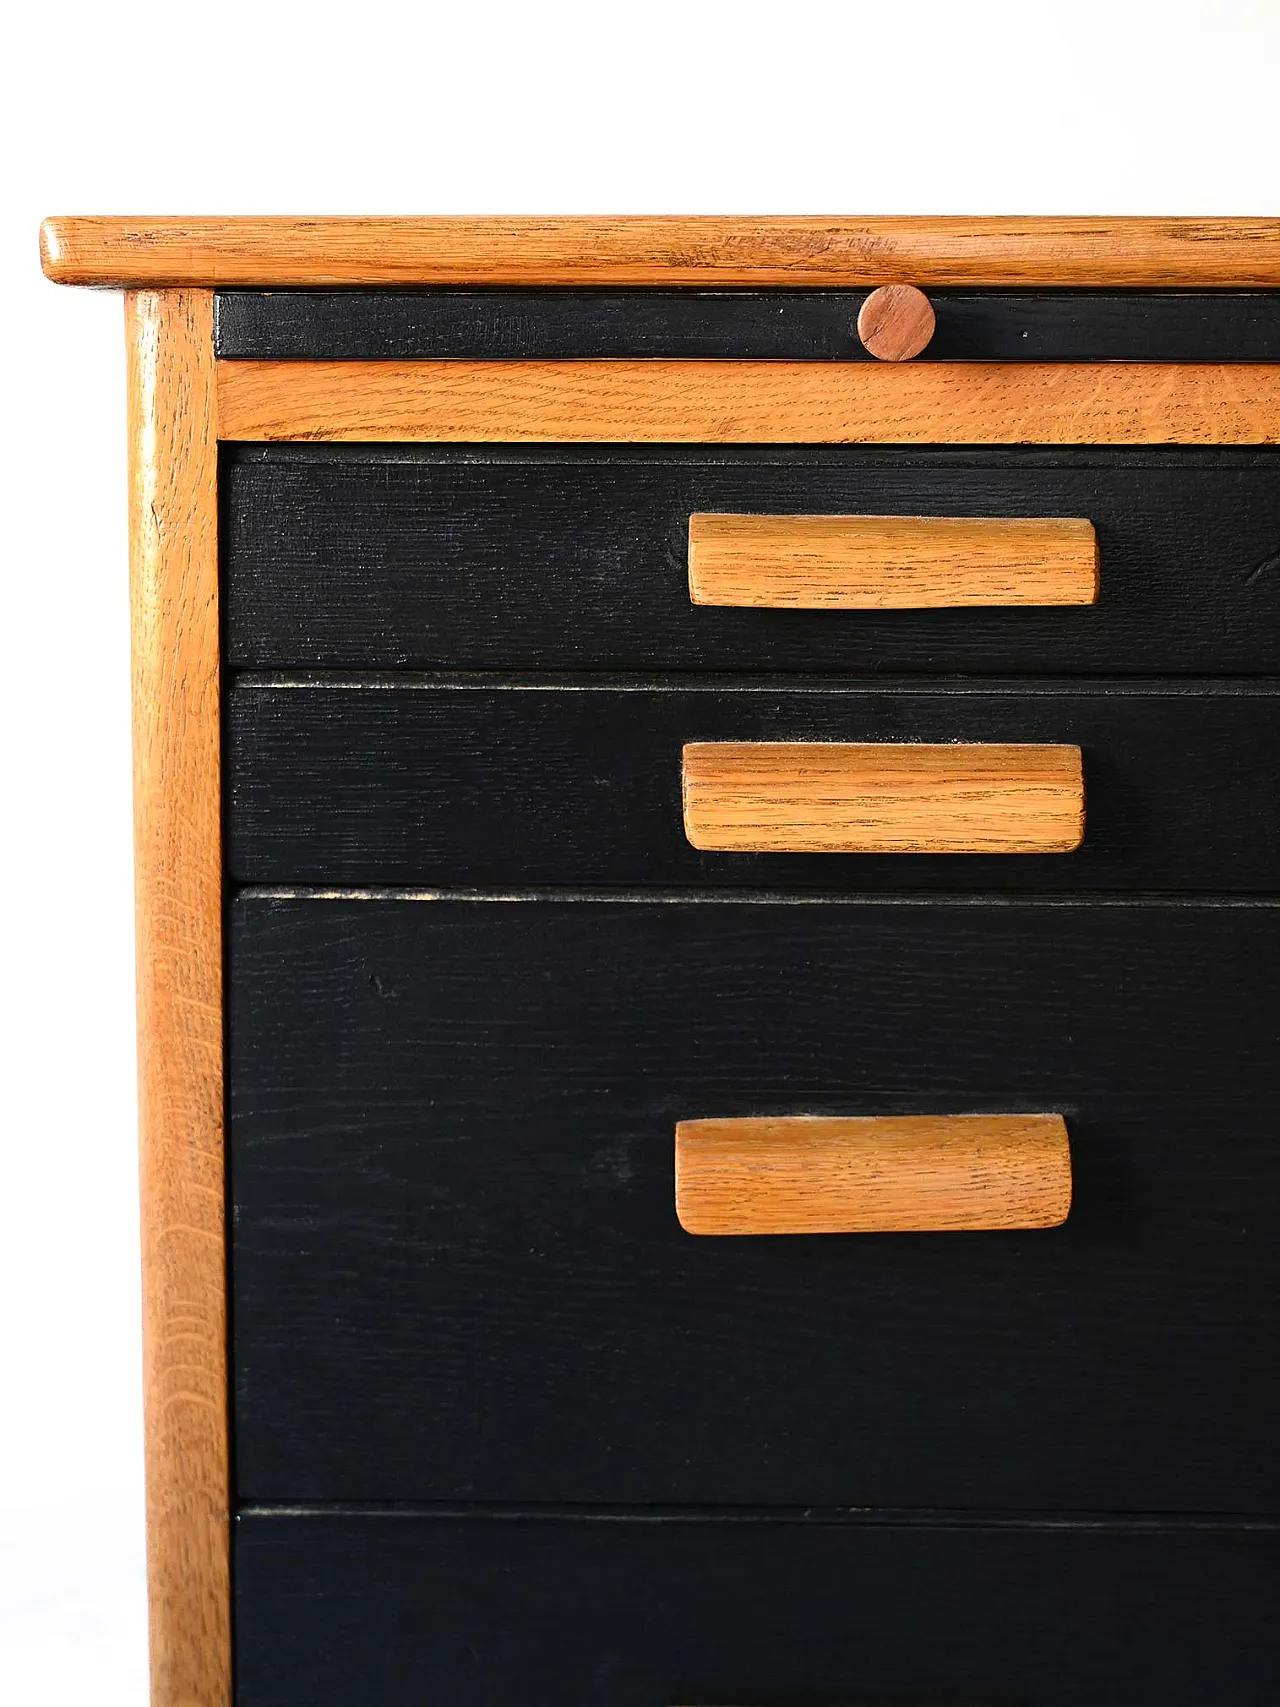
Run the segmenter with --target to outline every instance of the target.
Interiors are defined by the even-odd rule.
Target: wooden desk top
[[[896,281],[945,286],[1180,288],[1280,288],[1280,218],[1217,218],[710,217],[376,218],[56,216],[45,220],[41,233],[42,265],[54,282],[105,287],[205,287],[651,285],[709,287],[876,285]]]

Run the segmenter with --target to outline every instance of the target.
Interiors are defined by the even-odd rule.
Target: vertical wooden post
[[[149,1605],[153,1707],[229,1707],[231,1693],[228,1428],[226,1356],[216,423],[211,291],[133,291],[127,295],[138,1032]]]

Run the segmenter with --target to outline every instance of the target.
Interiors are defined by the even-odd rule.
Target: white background
[[[143,1707],[145,1680],[135,1183],[123,368],[120,303],[113,295],[55,289],[37,271],[37,222],[46,213],[1077,213],[1280,214],[1280,0],[900,0],[900,4],[710,3],[483,4],[277,3],[78,5],[45,0],[12,13],[4,41],[0,354],[3,496],[0,824],[0,1045],[0,1699],[9,1707]]]

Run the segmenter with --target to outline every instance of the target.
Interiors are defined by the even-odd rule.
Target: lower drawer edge
[[[1271,1707],[1280,1693],[1280,1530],[1273,1526],[986,1525],[706,1517],[363,1514],[319,1512],[241,1515],[236,1537],[238,1707],[572,1707],[1011,1707]]]

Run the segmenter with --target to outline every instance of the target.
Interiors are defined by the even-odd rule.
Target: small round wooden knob
[[[874,289],[866,298],[858,314],[857,329],[861,341],[871,356],[884,361],[903,361],[915,357],[927,346],[935,330],[936,318],[928,297],[916,287],[905,284],[891,284]]]

